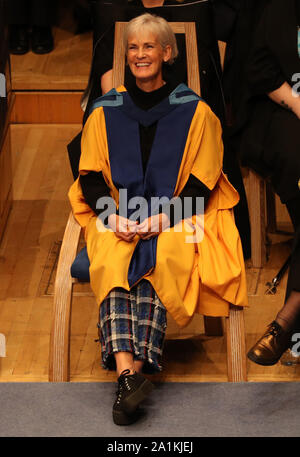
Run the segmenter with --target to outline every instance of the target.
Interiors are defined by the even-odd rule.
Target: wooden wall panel
[[[16,98],[11,118],[11,123],[26,124],[35,124],[39,123],[48,124],[74,124],[82,122],[83,114],[80,103],[82,92],[16,92],[15,95]]]

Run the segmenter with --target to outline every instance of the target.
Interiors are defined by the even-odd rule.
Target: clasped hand
[[[150,217],[146,219],[141,223],[139,224],[135,221],[131,221],[131,220],[116,214],[111,214],[108,218],[108,223],[110,227],[114,232],[117,237],[125,241],[129,242],[133,241],[134,238],[137,234],[142,240],[147,240],[157,235],[170,226],[170,222],[168,217],[165,213],[161,213]]]

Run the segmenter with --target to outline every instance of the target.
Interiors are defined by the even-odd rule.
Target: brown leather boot
[[[282,327],[274,320],[268,327],[266,332],[264,334],[250,350],[247,355],[250,360],[256,363],[261,365],[268,366],[276,364],[279,360],[283,353],[287,350],[290,345],[293,332],[289,331],[284,331]]]

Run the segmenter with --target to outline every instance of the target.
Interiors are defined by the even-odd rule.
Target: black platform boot
[[[118,425],[127,425],[136,421],[138,417],[137,413],[137,409],[139,405],[147,396],[152,390],[154,386],[149,380],[139,373],[129,374],[130,370],[127,369],[122,372],[118,379],[118,385],[117,398],[113,406],[113,420]]]

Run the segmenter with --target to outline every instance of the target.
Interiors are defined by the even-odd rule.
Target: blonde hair
[[[127,53],[128,44],[128,40],[129,36],[137,34],[146,31],[150,32],[157,37],[158,41],[164,50],[167,46],[171,46],[171,57],[167,63],[172,64],[174,60],[178,55],[178,51],[176,39],[175,35],[172,29],[166,20],[161,17],[157,16],[147,13],[146,13],[131,20],[126,26],[123,38],[125,47]]]

